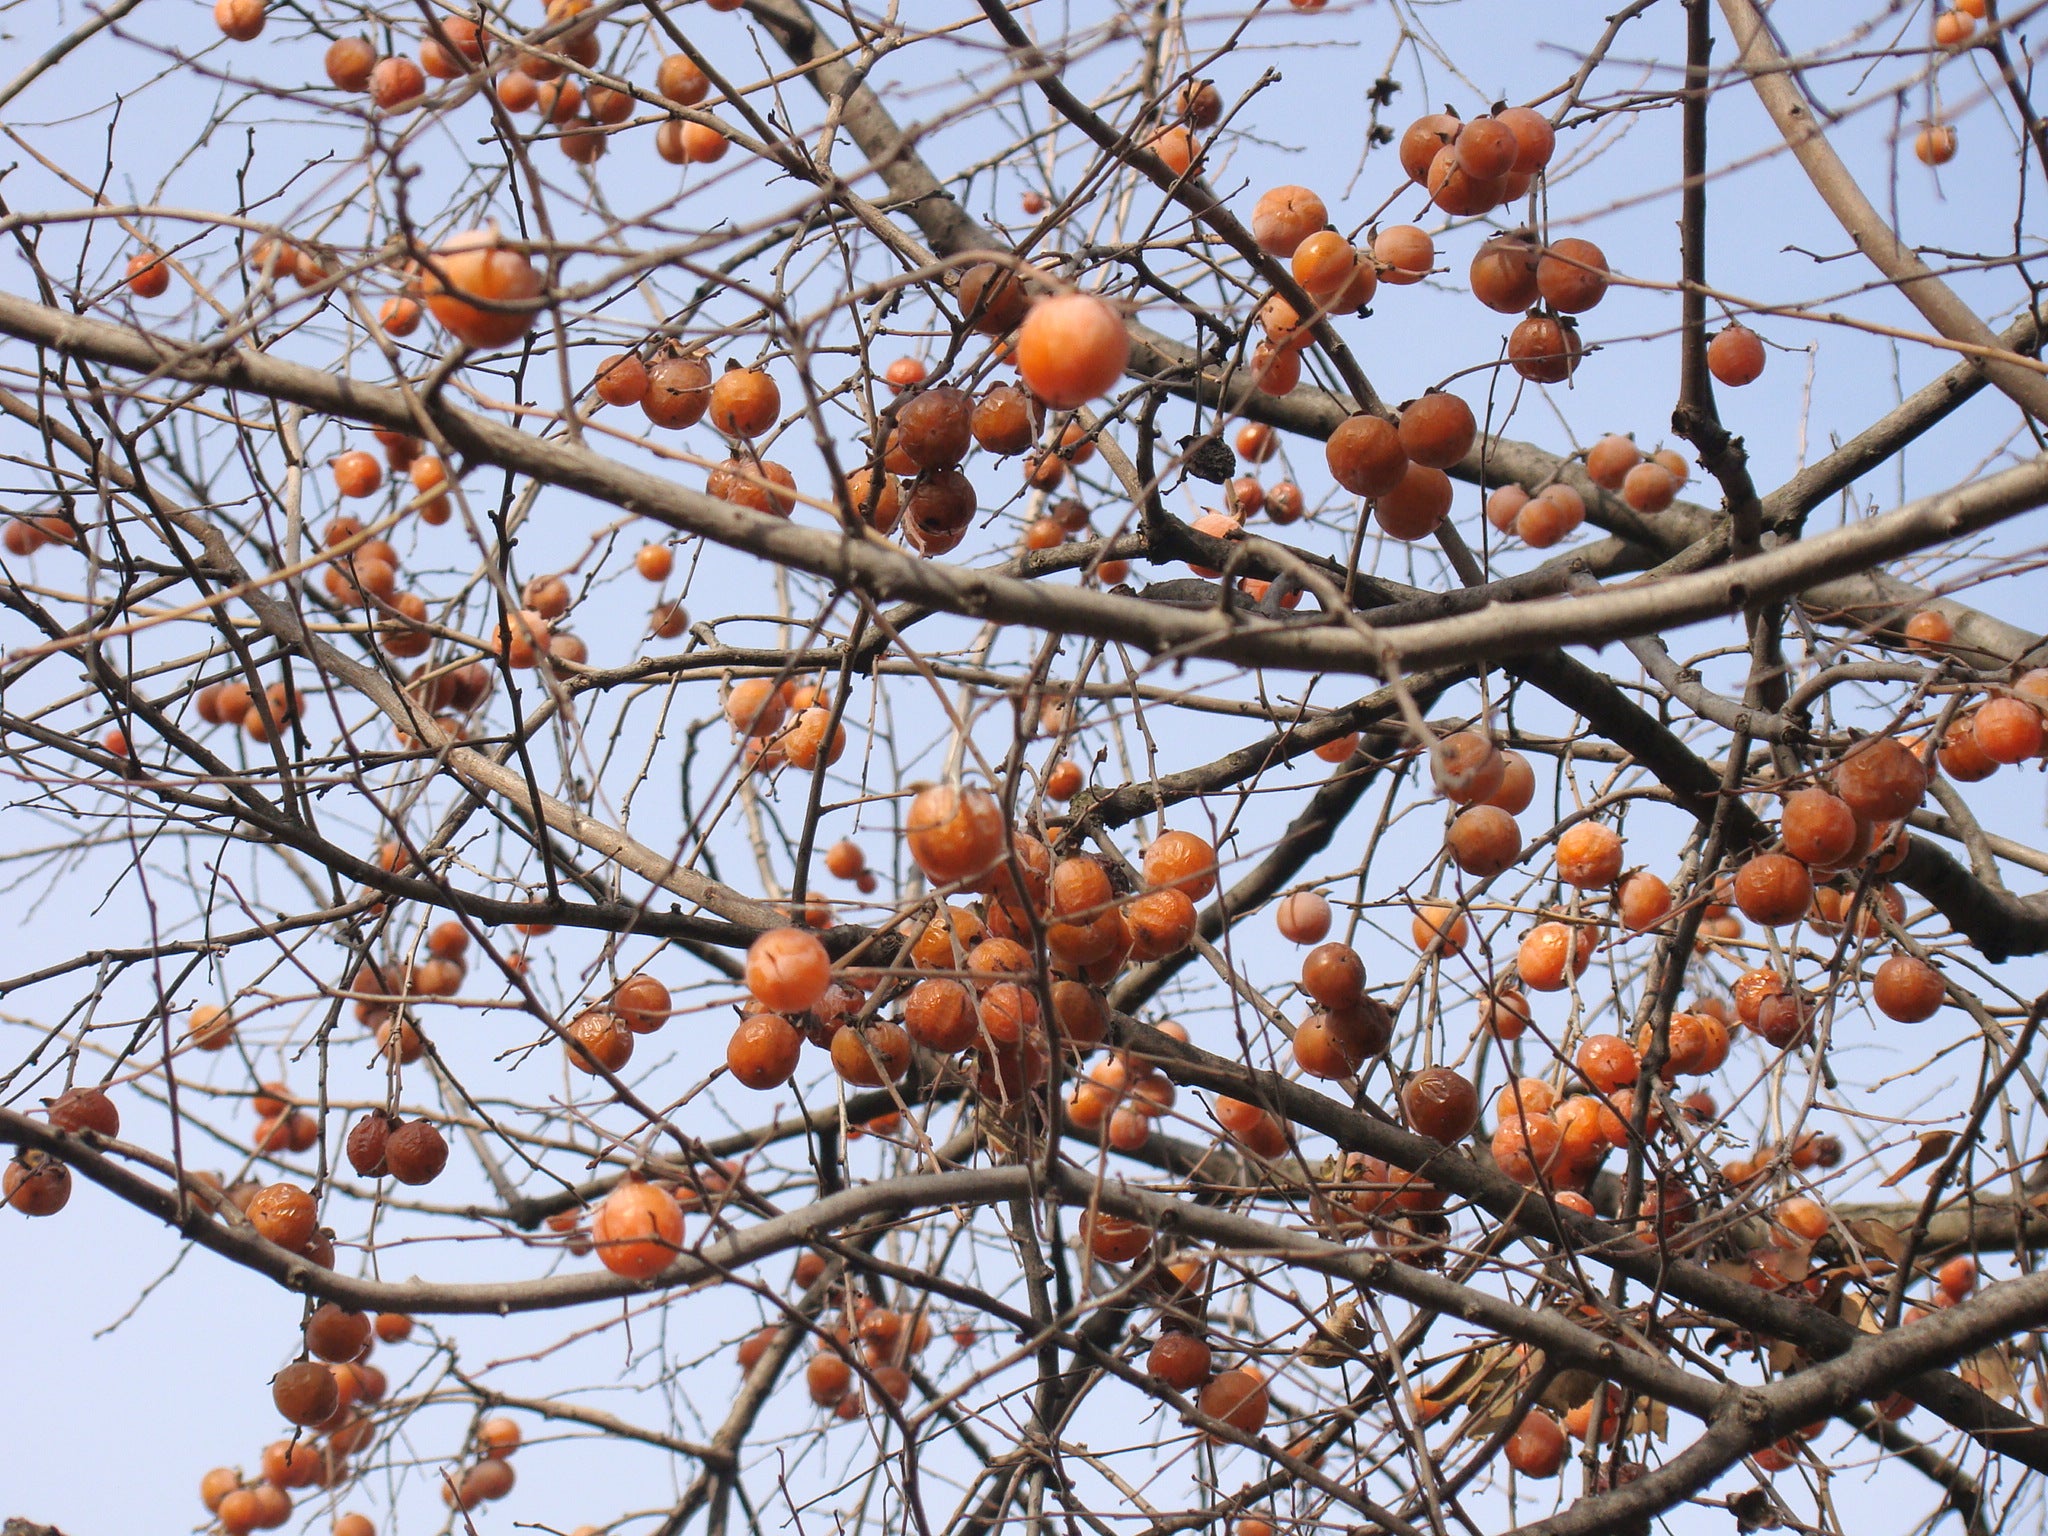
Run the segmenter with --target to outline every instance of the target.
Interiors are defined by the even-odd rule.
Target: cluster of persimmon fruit
[[[414,1321],[403,1313],[364,1314],[324,1302],[310,1311],[303,1328],[305,1357],[281,1369],[272,1380],[272,1401],[293,1430],[262,1449],[257,1476],[248,1478],[240,1468],[221,1466],[206,1472],[200,1482],[201,1501],[228,1536],[283,1526],[291,1516],[295,1491],[335,1488],[351,1476],[349,1458],[369,1445],[377,1432],[372,1410],[388,1396],[388,1379],[369,1357],[378,1344],[396,1345],[410,1336]],[[504,1445],[504,1455],[519,1443],[518,1425],[508,1420],[492,1420],[480,1426],[479,1439],[485,1445]],[[364,1515],[348,1512],[335,1521],[334,1536],[369,1536],[375,1527]]]

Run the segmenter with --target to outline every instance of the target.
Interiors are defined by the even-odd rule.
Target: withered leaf
[[[1334,1307],[1327,1316],[1318,1322],[1315,1333],[1299,1353],[1303,1363],[1318,1369],[1334,1369],[1356,1359],[1372,1345],[1373,1332],[1370,1320],[1362,1316],[1357,1301],[1346,1300]]]
[[[1540,1406],[1560,1415],[1589,1400],[1599,1385],[1599,1378],[1589,1372],[1578,1369],[1560,1370],[1551,1380],[1539,1397]]]
[[[1963,1382],[1996,1399],[2015,1400],[2019,1397],[2019,1385],[2016,1374],[2002,1346],[1993,1346],[1967,1359],[1957,1367],[1957,1374]]]
[[[1866,1218],[1847,1223],[1846,1232],[1861,1247],[1880,1254],[1895,1264],[1902,1258],[1905,1250],[1904,1239],[1898,1231],[1886,1222],[1872,1218]]]
[[[1953,1132],[1943,1131],[1920,1132],[1914,1152],[1906,1163],[1882,1182],[1881,1187],[1893,1187],[1912,1172],[1944,1157],[1953,1143]]]

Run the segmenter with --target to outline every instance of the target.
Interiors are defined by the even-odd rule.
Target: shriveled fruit
[[[1869,737],[1852,745],[1837,764],[1834,775],[1836,792],[1865,822],[1899,821],[1918,806],[1927,789],[1927,769],[1916,754],[1891,736]]]
[[[120,1128],[120,1116],[117,1108],[103,1089],[87,1085],[79,1085],[67,1090],[50,1102],[47,1112],[50,1123],[54,1128],[70,1133],[93,1132],[106,1137],[118,1136]]]
[[[407,1185],[418,1186],[432,1182],[445,1168],[449,1153],[447,1141],[438,1128],[423,1118],[398,1124],[390,1133],[385,1144],[385,1161],[391,1177]]]
[[[301,1250],[313,1236],[317,1222],[317,1208],[311,1194],[294,1183],[277,1183],[265,1187],[252,1198],[244,1212],[259,1235],[278,1246],[295,1252]]]
[[[1735,902],[1746,917],[1765,926],[1777,926],[1793,922],[1804,916],[1813,898],[1813,885],[1804,864],[1787,854],[1767,853],[1748,860],[1738,871],[1734,883]]]
[[[1400,1093],[1403,1116],[1414,1131],[1450,1145],[1463,1140],[1476,1126],[1479,1110],[1478,1093],[1469,1080],[1448,1068],[1427,1068],[1410,1078]]]
[[[622,1017],[609,1009],[590,1009],[578,1014],[565,1029],[565,1045],[568,1064],[577,1071],[591,1076],[600,1070],[616,1073],[628,1064],[634,1049],[633,1034]]]
[[[1216,887],[1217,859],[1213,847],[1199,835],[1181,830],[1170,830],[1161,833],[1145,850],[1143,869],[1146,880],[1153,885],[1178,889],[1195,901],[1208,896]]]
[[[667,986],[652,976],[637,972],[620,983],[613,996],[611,1007],[635,1034],[655,1033],[666,1023],[672,1009],[672,996]]]
[[[385,1152],[393,1122],[383,1109],[371,1109],[350,1128],[344,1147],[349,1161],[358,1175],[371,1178],[382,1177],[388,1172]]]
[[[1510,365],[1519,376],[1530,381],[1548,384],[1560,383],[1569,380],[1578,365],[1581,349],[1576,333],[1553,315],[1533,313],[1520,321],[1509,334],[1508,353]]]
[[[1083,1212],[1078,1228],[1081,1244],[1092,1257],[1107,1264],[1128,1262],[1148,1250],[1152,1234],[1142,1224],[1113,1216],[1097,1210]]]

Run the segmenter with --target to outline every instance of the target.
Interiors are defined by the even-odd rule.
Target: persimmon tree
[[[230,1353],[178,1389],[203,1422],[270,1425],[187,1466],[120,1435],[125,1485],[212,1528],[683,1530],[1596,1532],[2038,1524],[2044,1471],[2043,1113],[2039,794],[2048,658],[2035,631],[2048,398],[2036,285],[2048,134],[2032,97],[2031,5],[1764,7],[1751,0],[1545,6],[592,0],[123,0],[69,13],[7,82],[1,722],[15,929],[0,1029],[7,1269],[116,1264],[148,1308],[165,1269],[263,1283]],[[37,1401],[38,1432],[74,1446],[112,1421]]]

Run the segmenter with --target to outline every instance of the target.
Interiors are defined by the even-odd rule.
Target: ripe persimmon
[[[1347,944],[1332,942],[1319,945],[1305,956],[1301,967],[1300,982],[1302,991],[1325,1009],[1344,1008],[1355,1004],[1363,994],[1366,981],[1366,966],[1357,951]]]
[[[824,994],[832,979],[830,956],[816,936],[802,928],[788,927],[766,931],[754,940],[747,953],[745,977],[749,990],[765,1010],[796,1014],[812,1008]]]
[[[1858,845],[1860,824],[1847,802],[1823,788],[1809,787],[1795,791],[1785,799],[1779,828],[1788,853],[1808,865],[1823,869],[1837,868],[1847,861]]]
[[[1578,314],[1595,307],[1604,296],[1608,283],[1609,271],[1603,251],[1591,241],[1568,237],[1551,243],[1540,257],[1538,267],[1538,285],[1541,296],[1552,308],[1566,314]]]
[[[267,0],[215,0],[213,12],[215,22],[219,30],[230,39],[236,41],[250,41],[260,35],[267,19]]]
[[[1672,910],[1674,899],[1668,884],[1661,878],[1646,871],[1638,871],[1622,879],[1616,890],[1616,910],[1626,928],[1633,932],[1643,932],[1658,925]]]
[[[315,1361],[299,1361],[285,1367],[272,1378],[272,1394],[274,1405],[288,1422],[306,1427],[315,1426],[332,1417],[341,1405],[340,1389],[334,1373],[327,1364]]]
[[[1515,173],[1530,175],[1546,168],[1555,148],[1555,132],[1548,119],[1534,109],[1526,107],[1509,107],[1497,114],[1496,121],[1510,130],[1516,142],[1516,154],[1510,169]]]
[[[1446,903],[1427,901],[1415,905],[1411,922],[1411,937],[1418,951],[1428,952],[1433,950],[1448,955],[1462,950],[1469,933],[1469,927],[1463,911]]]
[[[1017,275],[1003,265],[990,261],[971,266],[962,273],[957,293],[957,300],[963,318],[968,319],[974,329],[985,334],[1000,336],[1014,329],[1024,318],[1030,303],[1030,297]]]
[[[1880,964],[1871,986],[1871,1001],[1886,1017],[1901,1023],[1921,1023],[1939,1011],[1945,1000],[1945,991],[1939,972],[1915,957],[1901,953],[1892,955]]]
[[[1448,113],[1432,113],[1417,119],[1404,130],[1397,146],[1397,154],[1404,171],[1418,187],[1426,182],[1431,165],[1440,151],[1454,142],[1462,126],[1460,119]]]
[[[1734,322],[1715,335],[1708,344],[1706,355],[1708,368],[1718,382],[1729,387],[1741,387],[1753,382],[1765,370],[1766,354],[1762,341],[1755,332]]]
[[[1251,220],[1253,239],[1269,254],[1283,258],[1291,257],[1299,245],[1328,222],[1328,211],[1322,199],[1308,188],[1283,184],[1262,194],[1255,205]]]
[[[381,60],[373,67],[368,84],[369,95],[377,107],[387,112],[408,111],[426,92],[426,76],[417,63],[402,56],[393,56]]]
[[[1979,750],[1994,763],[2008,766],[2041,754],[2044,736],[2041,712],[2030,701],[2015,697],[1996,697],[1978,706],[1972,719],[1972,735]]]
[[[619,1183],[599,1207],[591,1225],[591,1243],[602,1264],[612,1272],[633,1280],[647,1280],[665,1269],[679,1253],[684,1233],[684,1215],[672,1196],[658,1185],[630,1176]]]
[[[1555,850],[1555,861],[1558,878],[1568,884],[1588,890],[1611,887],[1620,876],[1624,857],[1624,843],[1619,834],[1601,822],[1587,820],[1575,823],[1558,838]]]
[[[1506,766],[1501,753],[1488,735],[1476,729],[1465,729],[1440,738],[1431,760],[1432,779],[1437,792],[1453,805],[1466,806],[1486,802],[1500,789],[1505,776]]]
[[[1504,234],[1491,237],[1482,244],[1471,263],[1468,281],[1474,296],[1489,309],[1506,314],[1521,314],[1536,303],[1539,295],[1537,280],[1539,250],[1522,234]]]
[[[1413,463],[1446,470],[1458,464],[1472,448],[1477,436],[1477,423],[1469,406],[1456,395],[1436,391],[1411,402],[1402,409],[1398,430],[1402,450]]]
[[[1262,1376],[1247,1366],[1219,1372],[1203,1386],[1198,1397],[1198,1408],[1207,1417],[1218,1420],[1246,1434],[1256,1434],[1265,1424],[1270,1411],[1269,1393]]]
[[[69,1201],[72,1183],[69,1169],[58,1159],[36,1149],[23,1149],[0,1171],[0,1197],[11,1208],[31,1217],[46,1217],[60,1212]]]
[[[1523,985],[1536,991],[1556,991],[1564,988],[1569,978],[1582,975],[1590,963],[1594,943],[1590,934],[1557,920],[1537,924],[1523,939],[1517,951],[1517,972]]]
[[[982,876],[1002,857],[1005,829],[1000,805],[987,790],[969,786],[939,785],[922,791],[912,800],[904,821],[906,843],[911,856],[929,880],[940,885],[950,885]]]
[[[1914,141],[1914,154],[1922,163],[1932,167],[1946,164],[1955,157],[1959,146],[1959,136],[1955,126],[1947,124],[1930,124],[1917,131]]]
[[[1628,471],[1622,487],[1622,498],[1629,507],[1638,512],[1647,514],[1665,510],[1676,497],[1677,481],[1663,465],[1653,460],[1646,460]]]
[[[1283,898],[1275,909],[1276,926],[1283,937],[1296,944],[1320,944],[1327,936],[1331,928],[1332,914],[1329,902],[1319,891],[1296,891]]]
[[[543,292],[542,278],[527,256],[505,245],[495,224],[461,233],[444,242],[424,265],[419,285],[427,307],[442,327],[468,346],[482,348],[503,346],[526,334],[537,316],[532,304]]]
[[[797,1067],[803,1037],[786,1018],[774,1013],[756,1013],[742,1020],[727,1043],[726,1066],[738,1082],[757,1091],[771,1089],[787,1082]]]
[[[1074,409],[1111,390],[1122,376],[1128,358],[1129,338],[1122,319],[1108,302],[1094,295],[1075,293],[1043,299],[1034,304],[1017,332],[1015,361],[1025,383],[1039,399],[1055,409]]]
[[[1479,804],[1464,809],[1452,822],[1446,834],[1446,845],[1453,859],[1464,872],[1482,879],[1491,878],[1511,867],[1519,857],[1522,845],[1519,828],[1511,815],[1491,805]]]
[[[1643,461],[1643,455],[1632,438],[1616,434],[1602,438],[1587,451],[1585,461],[1587,475],[1595,484],[1608,491],[1621,492],[1628,473]]]
[[[371,1346],[372,1326],[369,1317],[363,1313],[344,1308],[332,1302],[326,1302],[315,1308],[306,1321],[304,1331],[307,1348],[315,1357],[332,1362],[351,1362],[363,1356]]]
[[[780,412],[781,401],[779,389],[765,369],[730,367],[713,384],[707,413],[713,426],[728,436],[750,438],[763,434],[773,425]]]
[[[1527,997],[1518,989],[1510,985],[1500,984],[1480,998],[1480,1023],[1495,1039],[1511,1041],[1521,1036],[1533,1019]]]
[[[1426,232],[1413,225],[1395,225],[1380,231],[1373,242],[1372,255],[1381,281],[1396,285],[1408,285],[1422,282],[1433,270],[1435,259],[1434,243]]]

